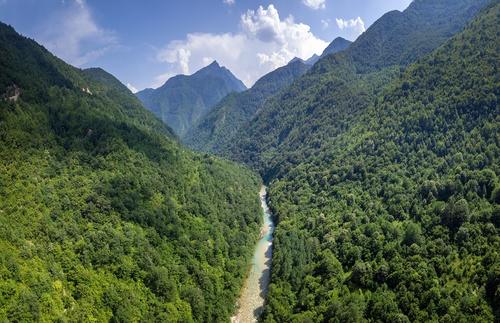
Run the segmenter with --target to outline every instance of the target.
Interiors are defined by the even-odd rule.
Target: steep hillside
[[[232,92],[240,92],[246,90],[245,85],[232,74],[228,69],[221,67],[216,61],[190,76],[182,75],[175,76],[167,81],[164,85],[157,89],[147,89],[137,93],[137,97],[141,100],[146,107],[156,115],[165,123],[171,127],[179,137],[183,137],[192,126],[203,116],[207,113],[223,98]]]
[[[218,159],[189,152],[177,143],[168,127],[143,108],[137,98],[113,77],[100,69],[78,70],[59,60],[33,41],[20,36],[11,27],[0,25],[0,321],[27,322],[34,321],[107,322],[161,321],[178,322],[227,321],[233,310],[259,230],[261,212],[258,199],[259,179],[246,169]]]
[[[333,124],[332,137],[312,154],[301,156],[301,160],[288,168],[281,178],[271,183],[271,203],[279,222],[274,242],[272,278],[264,322],[377,322],[493,322],[500,316],[500,159],[500,111],[499,107],[500,81],[498,70],[500,47],[498,27],[500,20],[500,4],[496,0],[464,30],[434,52],[410,66],[392,81],[362,110]],[[333,102],[329,105],[332,112],[340,106]],[[426,2],[418,1],[413,6],[423,6]]]
[[[255,114],[266,99],[276,94],[282,89],[288,86],[296,79],[305,73],[309,68],[302,60],[294,60],[287,65],[272,72],[259,79],[251,89],[241,93],[234,93],[229,95],[220,102],[214,109],[201,119],[195,127],[193,127],[183,139],[186,144],[198,150],[214,152],[220,152],[220,147],[231,142],[233,137],[237,134],[240,127],[248,122]]]
[[[245,162],[260,170],[265,179],[278,177],[285,173],[289,167],[298,163],[305,157],[312,156],[349,124],[349,120],[365,109],[372,99],[378,95],[381,89],[399,74],[407,63],[437,47],[452,34],[461,30],[464,26],[488,1],[464,0],[457,1],[445,0],[434,1],[426,0],[416,0],[403,12],[392,12],[385,15],[376,22],[346,50],[325,57],[316,63],[307,73],[297,80],[288,88],[265,103],[258,114],[239,132],[238,137],[220,149],[224,155],[236,160]]]

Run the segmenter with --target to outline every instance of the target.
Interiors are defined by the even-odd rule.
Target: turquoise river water
[[[231,322],[236,323],[248,323],[257,321],[262,312],[270,280],[272,255],[272,243],[274,228],[275,226],[273,221],[271,212],[267,204],[267,188],[262,186],[260,193],[261,206],[263,210],[264,222],[261,231],[261,237],[256,246],[250,271],[237,304],[238,308],[236,315],[232,317]]]

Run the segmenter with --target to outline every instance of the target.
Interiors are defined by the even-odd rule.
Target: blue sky
[[[227,67],[239,78],[249,86],[264,74],[284,64],[296,56],[306,59],[315,53],[320,53],[332,39],[338,36],[353,40],[386,12],[392,10],[404,10],[412,0],[273,0],[269,1],[245,0],[25,0],[0,0],[0,20],[13,26],[19,32],[36,40],[68,63],[82,68],[98,66],[113,74],[132,89],[161,86],[169,77],[178,74],[190,74],[214,60]]]

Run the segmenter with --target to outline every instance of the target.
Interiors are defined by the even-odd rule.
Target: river
[[[271,212],[267,204],[267,188],[262,186],[260,193],[261,206],[263,210],[263,214],[264,220],[261,232],[261,237],[256,246],[252,262],[252,265],[238,301],[238,310],[235,316],[231,318],[231,322],[236,323],[245,323],[256,322],[262,313],[270,279],[272,256],[272,244],[274,225]]]

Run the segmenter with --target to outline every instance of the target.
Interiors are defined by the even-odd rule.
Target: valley
[[[10,322],[287,322],[498,322],[500,315],[500,33],[500,0],[413,0],[403,10],[390,10],[365,25],[361,18],[335,21],[337,34],[362,23],[353,41],[334,36],[329,44],[313,35],[313,27],[294,20],[315,17],[325,34],[334,21],[317,18],[342,5],[357,13],[354,2],[296,1],[296,7],[308,5],[308,14],[280,19],[274,4],[241,13],[242,1],[220,1],[217,14],[240,22],[236,31],[217,34],[224,27],[207,18],[195,23],[212,23],[213,32],[188,33],[185,40],[176,39],[160,49],[145,44],[148,33],[126,35],[141,43],[133,49],[118,45],[119,37],[90,23],[77,24],[76,32],[88,27],[93,36],[117,45],[79,58],[91,59],[95,55],[118,57],[109,66],[120,70],[120,79],[99,67],[69,64],[47,48],[66,48],[65,55],[80,48],[70,41],[49,42],[24,36],[12,26],[0,22],[0,321]],[[137,90],[122,78],[138,71],[117,59],[147,46],[169,72],[155,77],[155,85]],[[69,1],[55,4],[54,14],[71,9],[91,18],[90,5],[106,10],[90,0]],[[153,23],[166,23],[173,28],[194,28],[192,18],[179,26],[162,17]],[[141,71],[151,74],[152,62],[133,59]],[[188,4],[199,9],[208,15],[208,4],[195,1]],[[14,7],[14,2],[0,2],[0,9]],[[173,13],[180,15],[184,4],[178,3]],[[155,31],[162,40],[169,30]],[[251,68],[245,65],[249,58],[255,61]],[[380,7],[388,2],[373,0]]]

